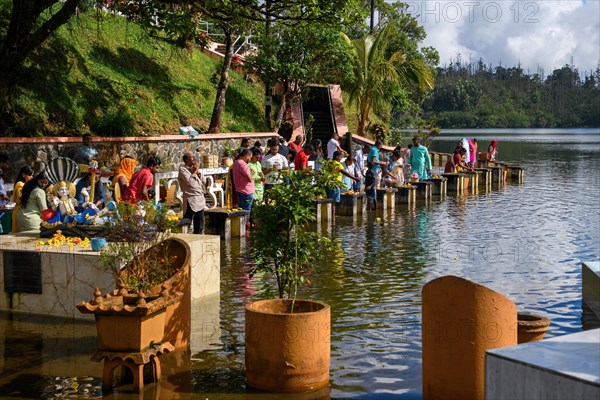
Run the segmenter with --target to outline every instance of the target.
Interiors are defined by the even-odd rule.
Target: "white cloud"
[[[522,68],[534,73],[540,65],[547,75],[557,68],[571,63],[571,57],[580,71],[595,70],[600,60],[600,0],[461,0],[457,1],[445,0],[407,1],[410,11],[415,15],[419,14],[419,22],[425,27],[428,36],[423,45],[438,48],[442,64],[446,64],[460,53],[464,62],[470,59],[475,62],[481,57],[487,64],[511,66],[521,63]]]

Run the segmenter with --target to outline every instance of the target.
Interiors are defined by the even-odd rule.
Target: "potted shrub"
[[[223,146],[223,152],[222,165],[227,167],[231,167],[237,154],[237,149],[232,146],[230,142],[225,142]]]
[[[277,295],[278,299],[261,300],[246,304],[245,322],[246,378],[248,386],[263,390],[275,392],[295,392],[316,389],[327,385],[329,380],[330,346],[329,342],[330,322],[330,306],[321,302],[296,298],[299,286],[309,282],[305,275],[326,255],[327,250],[333,246],[332,242],[318,233],[307,231],[307,225],[315,220],[314,199],[322,193],[321,176],[315,177],[307,171],[297,172],[282,172],[283,183],[269,190],[265,204],[254,203],[252,212],[258,223],[251,236],[251,249],[255,264],[251,267],[250,275],[260,277],[268,294]]]
[[[166,207],[158,208],[147,202],[134,205],[124,202],[119,204],[109,219],[107,234],[107,243],[99,257],[102,265],[114,273],[118,288],[104,295],[97,289],[92,300],[78,304],[77,308],[83,313],[93,313],[96,318],[100,349],[118,351],[141,351],[156,343],[162,342],[165,328],[170,329],[171,321],[178,312],[185,287],[182,281],[185,276],[189,276],[190,250],[186,243],[171,236],[172,231],[177,228],[178,218],[167,211]],[[168,331],[169,340],[185,335],[175,335]]]

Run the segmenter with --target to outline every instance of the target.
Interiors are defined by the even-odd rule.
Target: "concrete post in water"
[[[411,185],[412,186],[404,186],[397,188],[397,192],[395,197],[396,205],[404,204],[411,205],[415,203],[416,199],[416,187]]]
[[[438,177],[440,178],[432,178],[425,181],[430,182],[432,183],[431,188],[431,195],[440,196],[446,196],[447,190],[447,183],[448,179],[443,177]]]
[[[328,227],[332,224],[333,218],[333,200],[328,198],[321,199],[315,199],[316,213],[316,220],[319,232],[323,226]]]
[[[445,165],[452,156],[451,154],[443,153],[442,153],[440,158],[440,162],[439,166],[441,167],[445,167]]]
[[[484,385],[485,351],[489,349],[517,345],[517,313],[516,306],[510,299],[486,287],[456,276],[445,276],[431,281],[424,286],[422,292],[422,328],[423,396],[424,400],[435,399],[484,399]]]
[[[492,171],[492,185],[494,185],[503,186],[504,182],[504,169],[502,166],[498,165],[488,167],[493,170]]]
[[[367,199],[366,194],[365,192],[361,192],[357,197],[357,208],[358,214],[363,216],[366,215],[367,211]]]
[[[418,181],[410,184],[416,187],[416,197],[418,200],[422,200],[427,201],[431,199],[431,189],[432,183],[428,181]]]
[[[354,218],[358,216],[359,212],[358,203],[358,196],[353,195],[349,194],[342,194],[340,197],[340,204],[336,207],[335,211],[336,215],[346,216],[350,216]]]
[[[447,191],[453,193],[462,194],[463,190],[463,176],[459,173],[446,173],[441,175],[447,179]]]
[[[481,172],[480,178],[479,181],[479,186],[485,188],[484,191],[489,191],[491,188],[492,174],[492,170],[489,168],[476,168],[475,171],[477,171]]]
[[[479,180],[479,172],[475,171],[462,171],[460,172],[464,174],[469,177],[467,178],[469,179],[465,189],[469,191],[469,193],[473,194],[477,194],[478,192]]]
[[[379,189],[379,187],[376,191],[377,195],[377,210],[395,210],[395,199],[396,189],[391,188]]]
[[[510,165],[508,168],[508,177],[512,183],[516,183],[520,184],[523,183],[524,179],[524,168],[521,167],[516,165]]]

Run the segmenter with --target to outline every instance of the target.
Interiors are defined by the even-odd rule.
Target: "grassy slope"
[[[162,39],[150,38],[133,23],[126,23],[124,18],[108,15],[97,18],[94,12],[72,18],[70,23],[62,28],[46,45],[32,56],[22,80],[18,83],[14,105],[19,117],[14,136],[51,135],[78,135],[88,131],[105,136],[177,133],[178,127],[192,124],[198,131],[207,129],[212,112],[217,83],[210,80],[220,64],[198,51],[191,55]],[[261,85],[246,83],[240,75],[232,73],[221,132],[265,131],[262,107],[264,89]]]

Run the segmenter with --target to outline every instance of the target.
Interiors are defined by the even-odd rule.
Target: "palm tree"
[[[354,62],[354,79],[346,85],[345,89],[349,92],[351,101],[356,101],[357,107],[358,126],[357,133],[364,136],[370,124],[369,116],[372,108],[381,109],[389,97],[390,87],[400,87],[410,82],[418,85],[421,90],[433,88],[433,77],[429,69],[422,59],[408,59],[407,55],[399,51],[395,52],[386,60],[385,53],[390,29],[386,27],[374,35],[369,34],[362,38],[352,40],[343,33],[340,33],[349,46],[351,56]]]

